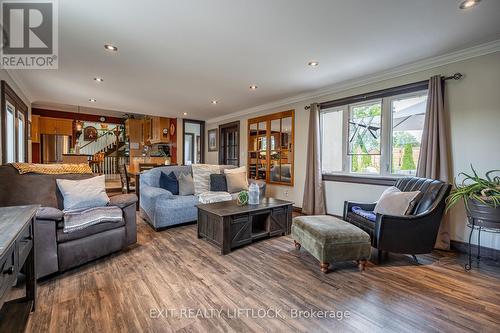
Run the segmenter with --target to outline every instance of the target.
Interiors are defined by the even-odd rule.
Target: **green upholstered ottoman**
[[[371,250],[370,236],[365,232],[359,228],[349,223],[332,216],[324,215],[319,215],[315,216],[299,216],[294,218],[292,222],[291,234],[297,249],[302,246],[316,258],[320,261],[320,268],[322,272],[326,273],[330,263],[335,262],[348,261],[352,260],[357,262],[360,270],[363,270],[367,260],[370,258]]]

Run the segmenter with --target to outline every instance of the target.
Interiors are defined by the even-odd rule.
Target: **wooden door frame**
[[[218,161],[220,165],[224,164],[222,150],[222,129],[233,127],[237,126],[238,143],[237,158],[238,160],[237,165],[239,168],[241,159],[240,148],[241,139],[240,130],[240,121],[236,121],[228,123],[220,125],[219,124],[218,132],[219,146],[218,157]]]
[[[183,166],[185,161],[184,158],[184,136],[186,133],[186,123],[192,123],[199,124],[200,126],[200,146],[201,144],[200,153],[200,162],[201,164],[205,163],[205,121],[190,119],[185,119],[184,117],[183,121],[182,136],[182,160],[182,164]],[[196,143],[194,140],[193,142],[193,148]]]

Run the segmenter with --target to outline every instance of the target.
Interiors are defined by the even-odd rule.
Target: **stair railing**
[[[93,155],[99,152],[104,151],[111,146],[117,142],[117,138],[113,130],[109,130],[98,136],[96,140],[87,143],[80,147],[80,154]]]

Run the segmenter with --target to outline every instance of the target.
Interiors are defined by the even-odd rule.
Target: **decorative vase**
[[[255,183],[251,183],[249,187],[249,192],[248,190],[249,198],[248,203],[251,205],[255,205],[259,204],[259,186]]]

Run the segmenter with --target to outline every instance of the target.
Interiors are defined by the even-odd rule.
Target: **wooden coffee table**
[[[289,234],[291,229],[292,211],[292,202],[271,198],[265,198],[257,205],[252,205],[238,206],[236,201],[229,201],[207,204],[198,204],[198,238],[203,238],[205,239],[220,249],[222,254],[227,254],[234,248],[249,244],[256,240],[264,238]]]

